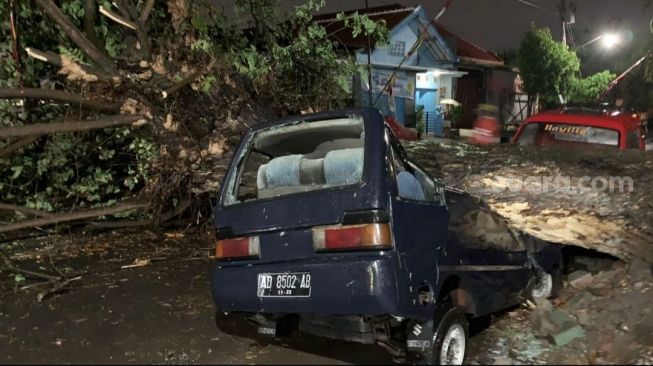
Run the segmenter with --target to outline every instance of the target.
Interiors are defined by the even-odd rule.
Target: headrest
[[[364,151],[363,148],[352,148],[348,149],[334,150],[327,153],[324,159],[324,170],[326,183],[330,185],[341,185],[352,184],[360,181],[362,175],[364,155]]]

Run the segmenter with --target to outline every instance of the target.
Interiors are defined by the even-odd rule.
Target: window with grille
[[[399,56],[403,56],[405,53],[405,42],[403,41],[395,41],[393,45],[388,49],[388,54],[390,55]]]

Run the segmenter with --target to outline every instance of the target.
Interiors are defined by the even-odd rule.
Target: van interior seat
[[[334,150],[327,153],[324,159],[324,173],[327,185],[343,185],[352,184],[360,181],[362,176],[364,157],[364,148],[349,148],[347,149]]]
[[[257,177],[257,186],[259,189],[272,187],[291,186],[300,185],[300,176],[299,172],[302,155],[287,155],[272,159],[266,164],[261,165],[258,170]]]
[[[274,189],[278,191],[282,188],[287,188],[282,191],[288,193],[294,190],[301,191],[307,189],[299,189],[300,186],[327,186],[351,184],[359,181],[362,177],[363,159],[363,148],[349,148],[328,151],[323,158],[311,159],[299,154],[283,156],[272,159],[266,164],[259,166],[257,174],[257,189],[261,190]],[[264,197],[269,194],[263,193]]]

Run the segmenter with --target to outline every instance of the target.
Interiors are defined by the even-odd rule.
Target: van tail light
[[[244,259],[259,258],[260,250],[259,236],[252,236],[250,237],[242,237],[218,240],[216,244],[215,253],[215,258],[219,260]]]
[[[316,251],[347,251],[391,249],[393,246],[389,224],[385,223],[372,223],[374,224],[354,225],[347,225],[313,228],[313,242]]]

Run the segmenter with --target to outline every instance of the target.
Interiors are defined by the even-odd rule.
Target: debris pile
[[[523,363],[538,364],[651,364],[653,360],[653,280],[650,263],[635,258],[630,264],[615,260],[606,270],[607,261],[579,257],[570,266],[577,269],[566,275],[561,296],[552,300],[541,298],[505,315],[480,336],[484,338],[489,351],[487,355],[488,359],[468,360],[474,363],[519,364]]]
[[[480,147],[454,141],[442,143],[419,141],[404,144],[409,156],[431,174],[444,180],[447,185],[466,191],[485,200],[491,208],[504,217],[518,229],[548,242],[578,246],[603,252],[627,261],[633,258],[641,258],[653,264],[653,152],[625,151],[602,149],[583,151],[558,147],[552,148],[538,148],[503,144],[491,147]],[[624,177],[625,185],[604,188],[602,182]],[[596,189],[590,189],[590,182],[595,182]]]

